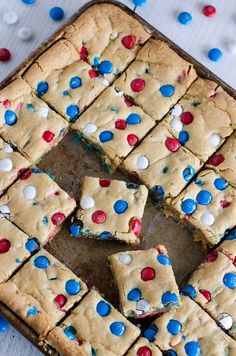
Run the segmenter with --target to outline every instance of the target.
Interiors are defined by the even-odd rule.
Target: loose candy
[[[22,0],[23,3],[28,4],[34,4],[36,0]]]
[[[17,13],[10,11],[3,14],[3,21],[7,24],[11,25],[16,23],[18,21],[18,17]]]
[[[223,54],[221,50],[217,48],[212,48],[214,49],[209,50],[208,55],[209,59],[215,62],[216,62],[221,58]]]
[[[186,25],[188,25],[192,20],[192,15],[190,13],[186,12],[181,12],[178,16],[178,20],[181,24]]]
[[[17,37],[22,40],[25,41],[29,40],[32,36],[32,32],[29,28],[25,27],[21,28],[20,28],[17,33]]]
[[[147,0],[132,0],[135,6],[137,6],[141,7],[147,4]]]
[[[56,21],[59,21],[63,19],[64,15],[64,10],[60,7],[54,7],[49,10],[49,14],[52,19]]]
[[[11,55],[10,51],[6,48],[0,48],[0,62],[4,62],[9,60],[11,56]]]
[[[9,324],[7,320],[1,316],[0,317],[0,331],[1,333],[6,331],[9,327]]]
[[[204,15],[208,17],[212,17],[216,15],[216,8],[214,6],[210,5],[207,5],[203,7],[202,11]]]

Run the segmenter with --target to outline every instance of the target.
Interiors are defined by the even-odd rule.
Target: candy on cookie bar
[[[23,155],[33,163],[37,161],[47,152],[60,141],[67,131],[68,123],[58,114],[48,107],[48,105],[33,94],[29,85],[22,79],[19,78],[0,91],[0,134],[4,140],[13,143]]]
[[[228,94],[216,83],[211,81],[198,78],[190,87],[184,96],[171,110],[163,122],[174,136],[179,139],[180,143],[187,148],[201,160],[206,161],[217,149],[232,132],[236,125],[236,101]]]
[[[77,355],[80,345],[86,342],[90,343],[94,351],[91,350],[91,354],[104,356],[105,355],[110,355],[123,356],[133,343],[138,337],[140,333],[139,329],[128,321],[127,319],[116,310],[95,291],[90,291],[80,303],[61,324],[50,332],[46,339],[47,342],[57,349],[59,353],[65,350],[70,350],[70,353],[66,352],[65,355]]]
[[[34,168],[25,172],[16,183],[14,183],[0,199],[0,215],[4,216],[7,218],[23,231],[30,236],[36,237],[43,245],[51,238],[55,235],[59,228],[61,223],[65,220],[67,216],[71,214],[76,205],[76,201],[72,198],[64,191],[46,174],[42,171],[36,168]]]
[[[80,207],[76,215],[77,220],[71,225],[71,234],[80,237],[84,236],[97,238],[101,240],[108,239],[115,239],[132,244],[139,244],[142,225],[141,221],[147,199],[148,191],[145,186],[132,183],[128,183],[121,181],[95,178],[91,177],[85,177],[82,182],[81,186],[80,203]]]
[[[123,165],[124,170],[130,174],[134,178],[145,184],[152,192],[156,199],[160,201],[165,200],[167,201],[177,196],[194,176],[200,168],[202,164],[197,157],[193,155],[190,151],[183,147],[181,145],[178,139],[174,138],[166,128],[163,125],[159,125],[153,129],[137,148],[133,150],[131,154],[124,160]]]
[[[170,259],[164,246],[160,245],[155,248],[143,250],[123,252],[115,254],[109,257],[110,266],[119,291],[120,302],[122,313],[127,317],[133,317],[140,318],[156,314],[165,312],[172,308],[180,305],[179,293],[173,272]]]
[[[141,336],[131,348],[126,355],[129,356],[162,356],[162,353],[158,347],[153,343],[149,342],[146,338],[142,337]]]
[[[18,271],[14,277],[7,282],[0,285],[0,300],[12,310],[29,325],[40,335],[46,335],[65,315],[68,310],[77,302],[78,302],[87,291],[85,283],[60,262],[45,250],[43,249],[34,256]]]
[[[138,107],[133,105],[126,100],[122,92],[117,92],[114,87],[110,87],[103,92],[99,97],[83,115],[72,126],[83,138],[90,146],[92,144],[95,149],[100,152],[103,161],[110,169],[118,167],[124,159],[139,143],[146,134],[156,123]]]
[[[192,65],[179,56],[163,41],[150,39],[139,52],[135,60],[121,76],[115,81],[114,86],[120,91],[124,91],[124,93],[133,99],[135,103],[139,106],[156,121],[160,121],[163,117],[170,109],[185,93],[192,82],[196,79],[197,75]]]

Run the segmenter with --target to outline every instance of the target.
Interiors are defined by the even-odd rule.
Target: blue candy
[[[161,94],[165,97],[171,97],[174,93],[175,89],[173,85],[169,84],[167,84],[162,86],[161,86],[159,90],[160,90]]]
[[[144,332],[143,334],[146,339],[148,339],[148,341],[152,342],[154,341],[157,334],[158,330],[157,326],[155,324],[151,324]]]
[[[223,54],[221,50],[217,48],[212,48],[214,49],[209,50],[208,55],[209,59],[215,62],[219,60],[221,58]]]
[[[165,265],[171,265],[171,261],[170,261],[169,257],[163,254],[161,254],[157,256],[157,259],[160,264]]]
[[[65,328],[64,327],[63,331],[66,336],[71,340],[75,340],[76,338],[76,329],[72,326],[70,326]]]
[[[117,200],[114,205],[113,207],[115,211],[117,214],[121,214],[125,212],[128,208],[128,203],[124,200]]]
[[[76,76],[74,78],[73,76],[70,80],[69,84],[72,89],[75,89],[82,86],[82,81],[80,77]]]
[[[77,105],[72,104],[70,105],[66,108],[66,114],[69,118],[71,122],[72,121],[76,119],[78,117],[79,113],[79,109]]]
[[[198,203],[202,205],[206,205],[210,204],[210,203],[212,200],[212,195],[209,191],[205,190],[201,190],[197,195],[196,199]]]
[[[35,316],[38,312],[39,314],[39,311],[37,307],[33,306],[29,309],[28,310],[26,315],[29,316]]]
[[[182,201],[181,205],[181,209],[184,213],[189,215],[194,213],[195,209],[196,211],[197,206],[196,202],[192,199],[184,199],[186,200]]]
[[[181,332],[182,328],[182,325],[178,320],[170,319],[167,325],[167,330],[170,334],[175,335],[176,335]]]
[[[36,91],[37,96],[40,96],[38,97],[42,96],[48,91],[49,87],[48,83],[43,81],[42,81],[38,83]]]
[[[182,146],[183,145],[184,147],[185,143],[189,140],[189,135],[187,131],[181,131],[178,136],[178,139]]]
[[[166,356],[178,356],[176,352],[172,349],[170,349],[165,352]]]
[[[225,190],[228,185],[228,182],[226,181],[222,178],[216,178],[214,182],[214,184],[215,188],[221,191]]]
[[[32,239],[28,239],[28,240],[25,244],[25,248],[31,253],[32,253],[39,249],[40,248],[40,244],[38,240],[35,238],[30,238]]]
[[[100,142],[104,143],[112,140],[114,136],[112,132],[110,131],[102,131],[99,136]]]
[[[188,356],[200,356],[201,352],[201,351],[200,347],[198,343],[194,341],[191,341],[185,344],[185,351]]]
[[[171,292],[165,292],[162,296],[162,303],[164,306],[175,304],[178,302],[178,298],[176,294]]]
[[[127,296],[127,299],[130,301],[136,301],[140,300],[140,299],[142,295],[141,291],[139,290],[141,289],[135,288],[134,288],[130,290]]]
[[[74,280],[70,279],[72,280],[68,280],[65,285],[65,289],[68,295],[74,295],[78,294],[81,288],[80,283],[78,281]]]
[[[231,289],[235,289],[236,287],[236,273],[230,272],[232,273],[226,273],[223,278],[223,282],[225,286]]]
[[[181,12],[178,16],[178,20],[181,24],[186,25],[188,25],[192,20],[192,15],[190,13],[186,12]]]
[[[47,269],[49,267],[50,263],[49,259],[45,256],[41,255],[37,257],[34,260],[34,266],[40,269]]]
[[[164,198],[164,189],[160,186],[155,186],[153,189],[153,190],[160,198]]]
[[[181,294],[188,296],[193,299],[196,297],[196,292],[195,288],[191,285],[185,285],[181,290]]]
[[[70,232],[72,236],[76,236],[80,235],[81,231],[82,227],[83,229],[83,224],[81,220],[79,220],[77,221],[70,226]]]
[[[113,67],[112,63],[110,61],[104,60],[106,61],[102,61],[98,66],[98,70],[101,75],[106,74],[112,73]]]
[[[1,316],[0,317],[0,332],[4,332],[9,328],[9,324],[7,320]]]
[[[56,21],[58,21],[62,19],[63,19],[64,15],[64,10],[60,7],[54,7],[49,10],[49,14],[52,19]]]
[[[132,0],[135,6],[137,6],[141,7],[147,4],[147,0]]]
[[[104,231],[99,235],[99,239],[101,240],[105,240],[113,237],[113,236],[110,232],[106,231]]]
[[[136,114],[137,113],[133,113],[129,115],[126,119],[126,123],[129,125],[135,125],[140,123],[141,122],[141,118],[140,115]]]
[[[230,231],[227,231],[228,235],[226,236],[226,240],[232,240],[236,239],[236,229],[234,229]]]
[[[22,0],[22,2],[28,5],[31,4],[32,4],[37,0]]]
[[[190,164],[188,167],[184,169],[182,174],[185,181],[189,182],[194,176],[195,175],[195,171],[193,167]]]
[[[113,322],[110,326],[110,330],[113,335],[118,336],[122,336],[126,330],[126,328],[123,322]]]
[[[17,121],[17,116],[15,112],[11,110],[6,110],[5,115],[4,113],[5,124],[9,126],[13,126]]]
[[[70,95],[68,91],[69,90],[64,90],[63,93],[64,96],[69,96]]]
[[[106,302],[104,301],[100,301],[97,305],[96,310],[98,314],[102,317],[105,317],[110,314],[111,309],[110,305]]]

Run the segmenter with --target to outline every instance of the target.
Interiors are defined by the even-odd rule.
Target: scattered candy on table
[[[186,12],[181,12],[178,16],[178,20],[181,24],[186,25],[188,25],[192,20],[192,15],[190,13]]]
[[[11,56],[11,55],[10,51],[6,48],[0,48],[0,62],[4,62],[9,60]]]
[[[19,38],[24,41],[25,41],[29,40],[32,36],[32,32],[29,28],[25,27],[21,28],[20,28],[17,33],[18,38]]]
[[[3,16],[3,21],[7,24],[11,25],[15,24],[18,20],[18,16],[15,12],[11,11],[4,13]]]
[[[216,15],[216,8],[214,6],[210,5],[207,5],[203,7],[202,11],[204,15],[208,17],[212,17]]]
[[[52,19],[56,21],[59,21],[63,19],[64,15],[64,10],[60,7],[54,7],[49,10],[49,14]]]
[[[9,324],[7,320],[1,316],[0,317],[0,333],[4,332],[9,328]]]
[[[221,50],[218,48],[214,48],[210,50],[209,49],[208,55],[209,59],[215,62],[216,62],[221,58],[223,54]]]

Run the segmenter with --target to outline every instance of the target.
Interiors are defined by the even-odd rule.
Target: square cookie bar
[[[228,184],[229,183],[211,170],[203,170],[197,177],[195,181],[190,184],[172,203],[172,207],[175,217],[182,219],[183,224],[189,226],[196,239],[202,241],[203,245],[207,245],[212,246],[220,242],[221,239],[227,230],[234,227],[236,223],[236,190]]]
[[[230,259],[232,260],[235,265],[236,259],[236,228],[234,228],[227,233],[225,238],[222,243],[221,243],[217,249],[218,250],[223,253]]]
[[[139,106],[156,121],[160,121],[169,110],[185,93],[192,82],[196,79],[197,75],[192,65],[179,56],[163,41],[151,39],[145,45],[138,54],[135,60],[114,84],[119,91],[124,91],[125,94],[131,97],[134,101]]]
[[[0,215],[4,216],[7,218],[21,229],[27,234],[35,237],[44,245],[49,239],[53,237],[58,230],[60,225],[73,210],[76,206],[76,202],[64,191],[46,174],[40,170],[36,168],[25,172],[16,183],[11,186],[6,193],[0,200]]]
[[[90,7],[81,14],[77,20],[70,25],[66,27],[64,37],[73,44],[79,53],[82,60],[89,61],[92,66],[105,60],[110,61],[113,65],[113,73],[116,75],[122,72],[135,57],[136,54],[142,45],[150,36],[150,31],[132,16],[131,16],[125,11],[111,4],[98,4]]]
[[[103,161],[110,170],[115,169],[132,150],[142,139],[155,124],[155,122],[138,107],[127,102],[122,92],[117,92],[114,87],[110,87],[103,92],[99,97],[72,126],[84,139],[89,145],[92,144],[95,149],[100,152]]]
[[[24,79],[28,82],[38,96],[48,103],[52,107],[65,118],[70,121],[76,120],[81,112],[109,85],[109,81],[111,74],[109,74],[110,66],[105,63],[104,68],[100,68],[100,71],[95,70],[87,63],[79,59],[79,56],[72,44],[65,40],[60,40],[42,54],[24,75]]]
[[[140,235],[142,227],[141,219],[143,215],[144,209],[146,203],[148,192],[147,188],[142,185],[137,185],[133,183],[128,183],[121,181],[95,178],[91,177],[85,177],[81,184],[80,207],[76,214],[77,220],[71,225],[71,235],[76,236],[96,237],[101,240],[108,239],[115,239],[132,244],[140,244]]]
[[[236,188],[236,158],[235,160],[236,154],[236,132],[234,132],[227,140],[217,152],[209,159],[207,163],[207,167],[215,170],[219,175],[225,179],[232,185]]]
[[[154,343],[150,343],[146,338],[142,337],[141,336],[128,352],[126,355],[129,356],[162,356],[162,352],[160,350]]]
[[[12,310],[29,325],[40,335],[46,335],[65,315],[68,310],[87,292],[87,288],[83,281],[44,249],[42,249],[25,264],[16,274],[12,279],[5,283],[0,285],[0,300]]]
[[[236,100],[226,93],[218,84],[211,81],[198,78],[190,87],[182,99],[173,108],[164,120],[164,123],[174,136],[178,138],[180,142],[201,160],[206,161],[232,132],[236,125]]]
[[[180,305],[179,293],[167,251],[164,246],[160,245],[155,248],[144,250],[123,252],[115,254],[109,257],[110,266],[119,291],[120,303],[123,314],[127,317],[144,317],[159,313],[165,312],[172,308]]]
[[[52,330],[45,340],[54,347],[61,353],[64,350],[70,350],[70,355],[76,355],[81,343],[89,342],[94,350],[91,354],[100,355],[110,355],[110,351],[113,355],[119,356],[124,355],[129,348],[138,337],[140,333],[140,330],[130,322],[107,302],[95,291],[90,291],[80,303],[62,323],[62,324]]]
[[[65,134],[67,130],[68,124],[62,117],[49,108],[47,104],[32,94],[30,86],[22,79],[20,78],[14,81],[9,85],[0,91],[0,134],[4,140],[12,142],[25,157],[34,163],[39,160],[42,156],[58,143]]]
[[[25,158],[18,152],[9,144],[5,142],[0,138],[0,196],[9,185],[11,185],[24,170],[29,167],[30,163],[26,158]]]
[[[124,160],[123,165],[124,170],[130,174],[134,178],[145,184],[150,189],[157,200],[161,201],[164,199],[168,201],[174,197],[176,197],[187,184],[195,175],[195,173],[201,168],[201,163],[198,158],[180,144],[179,140],[173,137],[167,129],[161,125],[157,125],[151,132],[133,152]]]
[[[8,220],[3,217],[0,220],[0,256],[1,254],[0,263],[0,283],[6,281],[24,261],[40,248],[40,244],[36,238],[31,238],[20,230]]]
[[[236,282],[236,268],[232,260],[222,253],[216,250],[210,253],[201,264],[200,264],[191,277],[187,285],[183,288],[182,293],[189,296],[211,315],[214,320],[225,330],[226,330],[236,339],[236,307],[235,302],[236,298],[235,294]]]
[[[182,296],[182,307],[170,311],[170,312],[163,315],[152,324],[144,333],[144,335],[153,341],[162,351],[166,351],[168,355],[195,356],[224,356],[222,355],[233,356],[236,354],[236,342],[221,330],[210,316],[196,303],[188,297]]]

